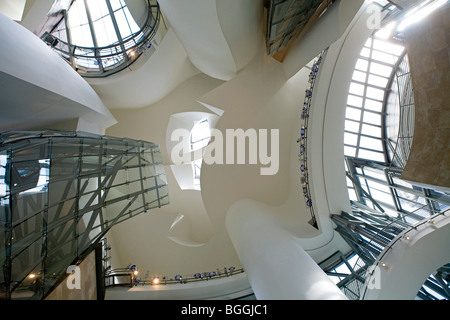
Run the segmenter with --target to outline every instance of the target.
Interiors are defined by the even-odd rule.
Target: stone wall
[[[450,7],[446,6],[422,21],[408,27],[405,33],[407,51],[410,61],[414,92],[415,106],[415,131],[410,154],[401,178],[406,180],[424,185],[442,187],[448,191],[450,187],[450,65],[449,57],[450,31]]]

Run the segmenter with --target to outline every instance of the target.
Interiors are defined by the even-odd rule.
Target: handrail
[[[307,160],[308,162],[307,152],[308,124],[309,114],[312,103],[314,85],[319,72],[319,68],[325,52],[321,52],[311,68],[308,81],[309,83],[309,87],[306,91],[301,113],[301,119],[303,122],[300,133],[300,136],[297,141],[299,144],[299,156],[302,188],[302,192],[306,200],[306,205],[309,209],[311,213],[311,217],[310,224],[317,229],[319,229],[317,220],[315,216],[309,185],[308,176],[308,167]]]
[[[151,280],[148,280],[149,277],[147,272],[146,278],[142,279],[135,271],[133,268],[118,268],[110,270],[104,273],[105,287],[125,286],[150,285],[163,285],[184,284],[194,282],[209,281],[224,278],[243,273],[245,272],[243,268],[237,269],[233,267],[227,268],[225,267],[221,272],[218,268],[215,271],[183,275],[179,274],[172,278],[168,278],[167,276],[155,276],[151,277]],[[114,279],[118,277],[126,277],[125,282],[116,282]]]

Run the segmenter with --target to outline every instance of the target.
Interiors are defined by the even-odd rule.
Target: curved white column
[[[237,202],[229,209],[226,219],[227,230],[245,271],[257,299],[328,300],[346,300],[347,298],[309,255],[303,249],[291,234],[277,224],[276,217],[267,212],[264,205],[249,199]]]

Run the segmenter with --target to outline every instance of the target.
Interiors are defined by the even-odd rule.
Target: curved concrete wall
[[[60,121],[76,118],[81,118],[97,127],[100,132],[117,122],[96,93],[83,78],[76,73],[59,55],[54,52],[42,41],[28,30],[17,23],[0,14],[0,40],[2,44],[0,48],[0,80],[1,84],[0,103],[3,115],[0,124],[1,130],[20,129],[31,129],[29,125],[39,126],[39,122],[46,123]]]
[[[207,75],[222,80],[229,80],[235,76],[237,72],[253,58],[259,48],[259,41],[261,37],[263,0],[197,0],[185,1],[159,0],[160,5],[173,29],[183,45],[194,66]]]

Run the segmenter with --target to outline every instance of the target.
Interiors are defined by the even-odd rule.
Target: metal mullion
[[[107,5],[109,13],[110,11],[110,16],[116,33],[119,44],[123,53],[123,56],[126,62],[127,61],[129,60],[127,53],[126,55],[126,49],[124,44],[123,39],[120,33],[120,30],[118,26],[117,21],[115,17],[115,13],[112,8],[110,1],[111,0],[105,0],[105,1]]]
[[[104,72],[103,65],[103,64],[100,58],[99,60],[98,53],[98,43],[95,31],[95,28],[92,19],[89,7],[87,1],[88,0],[84,0],[84,3],[86,11],[88,22],[91,33],[92,38],[94,46],[94,50],[95,58],[97,59],[100,71],[100,72]]]
[[[154,177],[156,190],[158,202],[158,206],[160,209],[161,205],[160,201],[159,188],[157,178],[158,175],[157,174],[156,166],[154,160],[154,151],[152,147],[151,154],[151,155],[153,166]]]
[[[361,134],[363,133],[359,134],[360,135],[363,137],[371,138],[373,139],[382,141],[383,139],[380,137],[373,136],[365,134]],[[358,135],[358,133],[347,130],[344,130],[345,133],[348,133]],[[370,150],[372,150],[371,148]]]
[[[370,189],[367,185],[369,192],[363,189],[359,180],[353,177],[347,172],[346,171],[346,176],[352,181],[355,186],[355,189],[358,188],[358,190],[372,202],[374,206],[376,206],[383,214],[385,211],[382,206],[379,205],[377,200],[376,200],[371,196],[370,191]],[[359,174],[354,174],[357,175]]]

